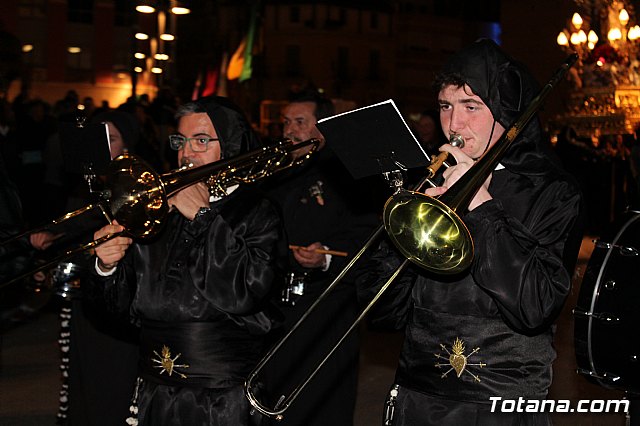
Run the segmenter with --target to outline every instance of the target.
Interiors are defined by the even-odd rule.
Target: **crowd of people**
[[[126,232],[96,247],[87,260],[82,282],[82,303],[97,307],[103,322],[131,325],[136,333],[101,329],[95,318],[84,318],[101,333],[119,340],[101,353],[102,357],[135,346],[135,355],[120,360],[129,372],[120,382],[92,381],[101,372],[83,368],[79,379],[71,382],[70,408],[66,424],[213,425],[352,425],[357,387],[358,335],[352,333],[280,420],[272,421],[255,410],[244,395],[243,382],[269,348],[296,323],[377,227],[382,207],[371,201],[381,199],[369,181],[354,181],[316,127],[317,121],[334,113],[331,102],[313,90],[296,93],[282,111],[283,135],[294,144],[317,138],[319,146],[306,163],[253,185],[232,183],[223,188],[197,181],[167,199],[169,212],[158,234],[148,239],[133,239]],[[492,413],[490,397],[544,399],[551,385],[554,323],[568,294],[582,234],[582,197],[577,185],[548,152],[540,123],[535,119],[523,130],[461,215],[475,243],[475,255],[468,270],[444,277],[411,265],[377,305],[369,321],[377,327],[405,330],[405,342],[385,407],[384,425],[550,425],[548,413]],[[479,40],[452,56],[435,79],[438,113],[425,111],[415,124],[417,140],[429,151],[447,151],[456,160],[428,195],[441,196],[491,148],[535,97],[538,87],[528,70],[490,40]],[[243,111],[228,98],[213,96],[182,103],[165,91],[156,100],[123,103],[116,111],[132,119],[118,128],[124,148],[136,153],[159,171],[200,166],[234,158],[263,144]],[[6,169],[1,174],[22,199],[23,219],[13,219],[13,228],[46,220],[44,214],[66,210],[72,194],[61,162],[47,161],[56,144],[56,122],[77,113],[78,97],[71,93],[48,112],[40,101],[5,103],[0,121],[2,156]],[[391,242],[383,239],[326,302],[326,309],[313,314],[284,353],[259,380],[256,391],[266,404],[277,404],[280,396],[300,380],[292,367],[315,362],[356,317],[359,305],[371,299],[404,258]],[[75,366],[72,358],[70,370],[95,361],[85,343],[103,339],[94,332],[83,336],[79,324]],[[93,111],[85,98],[83,113],[89,121],[116,123],[117,119],[107,105]],[[93,239],[127,230],[117,220],[98,226]],[[91,409],[104,392],[117,396]],[[456,148],[444,142],[455,136],[465,143]],[[308,148],[293,151],[294,158],[306,155]]]

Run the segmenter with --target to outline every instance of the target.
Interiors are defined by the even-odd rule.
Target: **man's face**
[[[109,147],[112,160],[123,154],[125,145],[121,134],[117,127],[111,122],[106,122],[108,128],[109,138]]]
[[[324,139],[316,126],[317,121],[314,114],[316,106],[314,102],[295,102],[288,105],[282,110],[283,124],[283,135],[287,138],[291,139],[294,145],[313,138],[320,139],[323,143]],[[294,151],[292,154],[296,159],[308,153],[312,146],[310,146]]]
[[[477,159],[502,136],[505,130],[501,124],[496,121],[494,129],[494,119],[490,110],[478,96],[474,94],[469,86],[459,87],[450,85],[445,87],[439,92],[438,99],[440,111],[440,119],[442,128],[448,139],[451,134],[459,134],[465,139],[465,145],[462,151],[472,158]]]
[[[218,138],[217,133],[209,116],[205,113],[194,113],[180,118],[178,124],[177,133],[187,138]],[[221,159],[221,149],[219,141],[211,141],[206,144],[206,151],[196,152],[191,148],[198,142],[194,140],[188,140],[178,152],[178,163],[181,165],[191,163],[196,167],[215,162]]]

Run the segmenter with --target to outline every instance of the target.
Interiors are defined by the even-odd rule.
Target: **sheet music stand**
[[[60,142],[65,170],[70,173],[86,174],[88,169],[93,170],[96,174],[100,175],[105,173],[111,160],[108,131],[107,125],[103,123],[90,124],[79,126],[74,123],[66,122],[59,123]]]
[[[392,99],[379,103],[343,113],[319,120],[317,126],[323,135],[327,144],[340,159],[355,179],[382,174],[388,181],[391,174],[405,171],[412,168],[425,167],[431,163],[430,158],[414,136]]]

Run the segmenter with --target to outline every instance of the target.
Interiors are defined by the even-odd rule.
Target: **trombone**
[[[473,241],[469,231],[457,212],[465,212],[480,187],[493,171],[514,141],[538,110],[549,93],[577,60],[578,54],[571,54],[528,106],[495,144],[456,182],[437,199],[415,191],[404,190],[400,187],[386,202],[383,211],[383,224],[376,229],[358,252],[284,337],[265,355],[246,379],[244,387],[245,395],[254,409],[266,416],[279,420],[284,419],[284,413],[331,356],[377,302],[390,285],[406,268],[410,262],[436,274],[450,275],[462,272],[470,266],[474,255]],[[254,381],[265,366],[319,304],[340,282],[346,274],[371,245],[383,234],[383,229],[405,258],[334,346],[310,373],[287,395],[282,395],[273,408],[266,407],[254,394]],[[438,157],[434,157],[427,173],[417,187],[419,191],[426,184],[437,186],[430,180],[446,159],[446,153],[441,153]],[[459,144],[460,140],[452,137],[451,144]]]
[[[54,266],[62,261],[123,234],[140,239],[151,237],[159,231],[164,220],[169,211],[168,198],[188,186],[203,181],[207,183],[211,192],[220,196],[226,195],[226,188],[239,183],[252,183],[278,172],[301,164],[317,151],[320,141],[314,138],[295,144],[290,139],[283,139],[271,145],[253,150],[239,156],[194,168],[185,168],[159,175],[145,162],[136,156],[125,154],[118,157],[111,162],[107,172],[106,189],[99,192],[99,201],[66,214],[50,223],[24,232],[0,242],[0,246],[10,243],[29,234],[43,230],[53,225],[57,225],[92,210],[98,207],[109,224],[115,219],[125,228],[123,232],[109,234],[65,252],[40,266],[0,284],[0,289],[25,278],[37,272]],[[293,158],[291,152],[311,145],[310,151],[299,158]]]

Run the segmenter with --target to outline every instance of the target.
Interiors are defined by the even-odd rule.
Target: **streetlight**
[[[140,15],[141,29],[134,34],[134,59],[132,67],[132,96],[136,96],[138,78],[151,85],[152,75],[155,76],[155,86],[161,86],[165,75],[170,74],[169,70],[175,55],[176,23],[176,16],[188,14],[192,11],[175,0],[165,0],[149,1],[137,1],[136,10]]]

